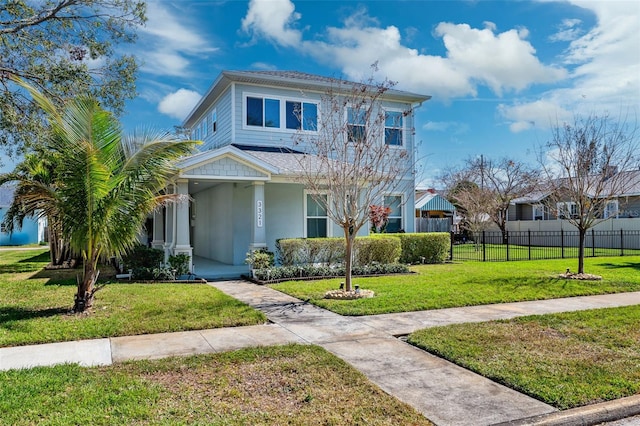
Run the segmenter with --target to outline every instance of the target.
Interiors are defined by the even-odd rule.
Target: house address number
[[[257,227],[261,228],[262,226],[263,228],[263,204],[262,200],[257,200],[256,211]]]

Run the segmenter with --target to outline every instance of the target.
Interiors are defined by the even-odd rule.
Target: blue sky
[[[424,169],[423,179],[427,185],[440,170],[469,157],[483,154],[494,159],[505,155],[534,164],[536,147],[547,139],[550,125],[563,120],[571,120],[574,114],[630,114],[634,122],[640,113],[640,1],[484,1],[396,1],[386,0],[368,1],[254,0],[250,1],[160,0],[148,2],[148,24],[140,30],[138,43],[125,48],[143,62],[137,83],[139,96],[128,103],[123,120],[126,129],[150,125],[169,128],[180,123],[222,70],[294,70],[355,80],[368,76],[372,62],[379,62],[378,79],[397,80],[397,88],[433,96],[417,112],[416,140],[421,141],[420,155]]]

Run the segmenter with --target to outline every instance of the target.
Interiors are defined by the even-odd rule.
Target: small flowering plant
[[[385,233],[388,222],[388,218],[391,212],[391,208],[383,206],[373,205],[369,205],[369,218],[371,225],[371,233]]]

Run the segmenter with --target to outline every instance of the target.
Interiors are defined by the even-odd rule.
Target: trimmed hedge
[[[266,269],[261,269],[254,271],[256,279],[262,281],[279,281],[292,279],[338,277],[346,275],[344,266],[336,267],[306,265],[304,266],[284,266]],[[395,263],[396,264],[381,264],[375,263],[363,266],[354,266],[352,269],[352,276],[375,275],[401,273],[409,273],[410,271],[407,265]]]
[[[450,234],[445,232],[434,232],[430,233],[409,233],[387,234],[373,234],[376,239],[385,237],[398,238],[401,243],[401,255],[399,261],[402,263],[416,264],[414,263],[442,263],[448,258],[450,246]]]
[[[289,239],[281,239],[276,242],[276,248],[278,263],[283,266],[320,265],[331,267],[339,266],[344,263],[345,249],[345,239],[340,237],[333,238],[317,238],[305,239],[301,238]],[[367,237],[356,237],[354,245],[354,266],[365,266],[373,263],[386,264],[392,264],[397,263],[401,255],[401,243],[397,238],[389,237],[379,237],[374,239]]]

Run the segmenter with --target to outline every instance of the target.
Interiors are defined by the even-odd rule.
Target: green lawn
[[[67,315],[72,306],[76,288],[74,275],[80,271],[70,272],[46,271],[42,269],[48,263],[48,253],[44,250],[10,251],[0,251],[0,346],[9,346],[105,337],[260,324],[266,322],[266,317],[261,313],[210,286],[202,284],[142,284],[116,283],[108,284],[96,294],[96,300],[90,315]]]
[[[505,321],[456,325],[424,329],[409,336],[409,342],[485,376],[546,402],[560,409],[565,409],[615,399],[640,393],[640,306],[633,306],[558,314],[526,317]]]
[[[319,347],[313,346],[290,345],[277,347],[248,349],[227,353],[149,361],[139,361],[98,368],[83,368],[71,365],[0,372],[0,424],[5,425],[167,425],[182,424],[259,425],[433,425],[409,406],[390,396],[369,382],[361,373]]]
[[[626,257],[590,258],[585,260],[585,271],[603,276],[603,281],[588,281],[566,280],[557,277],[569,267],[575,270],[577,259],[565,259],[493,263],[489,262],[467,262],[418,266],[412,267],[416,274],[365,278],[354,277],[353,284],[375,292],[375,298],[348,301],[323,299],[326,290],[337,289],[343,278],[315,281],[290,281],[271,285],[273,288],[343,315],[365,315],[433,309],[484,304],[622,292],[640,290],[640,256]]]

